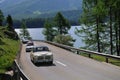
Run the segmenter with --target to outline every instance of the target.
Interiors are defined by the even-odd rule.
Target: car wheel
[[[32,59],[31,58],[31,62],[34,63]]]
[[[53,63],[53,61],[51,61],[48,63],[52,65]]]

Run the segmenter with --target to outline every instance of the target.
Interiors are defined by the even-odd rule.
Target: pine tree
[[[1,27],[4,19],[4,16],[1,10],[0,11],[0,25]]]
[[[85,25],[82,26],[82,30],[78,30],[77,28],[76,34],[79,35],[82,33],[84,33],[85,36],[84,37],[83,41],[85,42],[86,46],[87,49],[94,50],[98,50],[96,51],[101,52],[105,50],[101,47],[104,45],[105,46],[107,46],[107,44],[105,45],[104,42],[101,41],[104,41],[102,37],[103,36],[104,36],[105,29],[104,22],[105,18],[104,18],[106,15],[106,10],[104,2],[101,0],[97,1],[99,0],[83,0],[83,13],[80,20],[81,23]]]
[[[115,39],[116,41],[115,40],[116,46],[116,51],[118,56],[120,56],[120,17],[119,16],[120,12],[120,8],[119,3],[120,5],[120,0],[115,0],[113,4],[113,9],[114,13],[113,11],[114,19],[115,26],[114,24],[115,35]]]
[[[65,19],[63,15],[59,12],[58,12],[55,17],[54,20],[55,25],[53,25],[57,28],[58,34],[67,34],[69,29],[70,29],[70,25],[67,19]]]
[[[53,25],[51,21],[50,23],[47,19],[44,25],[44,27],[43,34],[44,34],[47,41],[53,41],[54,37],[57,33],[56,30],[53,29]]]
[[[83,39],[86,44],[85,48],[91,49],[92,50],[96,50],[97,47],[98,52],[103,52],[112,54],[112,55],[117,53],[117,55],[120,55],[120,18],[119,16],[120,12],[120,8],[119,3],[120,5],[120,0],[83,0],[83,13],[80,20],[82,24],[85,24],[83,25],[81,30],[77,29],[76,30],[76,34],[80,36],[81,33],[84,33],[84,39]]]
[[[60,12],[58,12],[55,17],[54,19],[54,23],[55,29],[57,33],[54,38],[53,41],[58,43],[67,45],[72,46],[74,45],[72,44],[76,41],[69,35],[68,34],[68,30],[71,28],[68,20],[65,18],[64,17]]]
[[[11,31],[14,31],[13,25],[13,21],[11,15],[8,15],[7,18],[8,29]]]
[[[20,36],[23,37],[27,37],[29,40],[30,36],[29,31],[28,32],[26,24],[24,20],[22,20],[21,28],[20,33],[21,31]]]

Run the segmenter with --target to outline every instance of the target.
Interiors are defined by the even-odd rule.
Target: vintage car
[[[45,62],[46,63],[53,64],[53,54],[49,49],[47,46],[36,46],[38,47],[34,47],[33,50],[30,55],[31,60],[34,64],[37,63],[41,63]]]
[[[31,52],[33,49],[34,45],[33,41],[29,41],[26,45],[26,52]]]

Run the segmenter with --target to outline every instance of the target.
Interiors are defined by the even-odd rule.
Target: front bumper
[[[48,62],[53,62],[53,56],[41,56],[33,58],[33,62],[35,63],[39,63]]]

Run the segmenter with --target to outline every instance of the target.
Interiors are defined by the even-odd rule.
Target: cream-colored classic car
[[[53,54],[49,49],[47,46],[36,46],[38,47],[34,47],[32,52],[30,54],[31,61],[35,64],[35,63],[39,63],[46,62],[52,64],[53,64]]]

